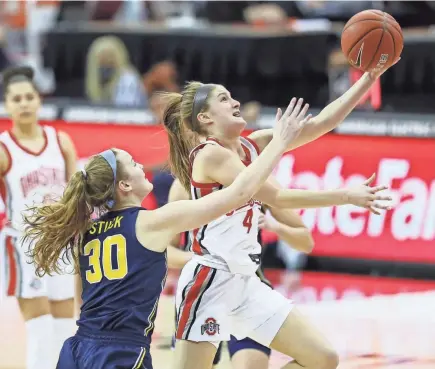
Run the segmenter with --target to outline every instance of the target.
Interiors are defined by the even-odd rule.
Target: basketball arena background
[[[391,186],[395,207],[379,217],[352,206],[301,211],[304,222],[312,230],[316,245],[312,254],[305,258],[288,254],[274,234],[267,233],[266,274],[279,291],[295,300],[329,338],[347,362],[368,358],[375,360],[375,364],[358,361],[357,367],[397,367],[404,368],[435,367],[435,28],[435,10],[430,2],[310,1],[280,2],[201,2],[63,1],[8,1],[0,3],[3,23],[0,32],[0,66],[30,64],[37,69],[37,82],[46,99],[40,115],[42,123],[51,125],[70,134],[76,146],[81,166],[90,155],[113,146],[127,150],[149,169],[148,177],[156,183],[156,195],[149,197],[144,205],[151,208],[164,204],[171,179],[164,169],[168,153],[167,136],[160,124],[161,106],[157,91],[176,91],[189,79],[223,84],[244,104],[249,130],[273,126],[276,106],[284,106],[292,96],[305,97],[315,113],[348,88],[361,74],[349,68],[340,51],[340,32],[347,19],[360,10],[374,8],[390,12],[403,26],[405,45],[401,61],[383,76],[344,123],[333,132],[283,156],[274,173],[283,186],[290,188],[325,189],[351,185],[376,172],[378,182]],[[24,368],[24,328],[15,300],[9,298],[0,300],[0,369]],[[118,80],[108,84],[98,77],[106,66],[99,54],[102,48],[108,50],[118,72]],[[168,308],[162,308],[158,318],[156,342],[170,335]],[[172,270],[165,289],[165,298],[171,299],[178,274]],[[10,123],[0,106],[0,132],[9,129]],[[123,74],[135,75],[136,82],[123,81]]]

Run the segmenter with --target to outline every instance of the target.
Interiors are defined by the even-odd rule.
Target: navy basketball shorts
[[[228,349],[230,357],[233,357],[237,352],[248,349],[256,350],[265,353],[269,357],[271,353],[271,349],[249,338],[245,338],[240,340],[238,340],[233,336],[231,336],[231,338],[227,345],[228,345]]]
[[[62,348],[56,369],[148,369],[152,369],[152,362],[149,350],[137,345],[115,342],[112,336],[109,340],[88,338],[76,336],[67,339]]]
[[[213,361],[213,365],[215,365],[219,364],[221,357],[222,347],[222,343],[221,343],[218,348]],[[176,339],[175,341],[175,336],[173,336],[171,345],[172,349],[175,349],[175,345]]]

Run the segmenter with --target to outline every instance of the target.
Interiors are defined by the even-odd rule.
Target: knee
[[[338,367],[339,363],[339,357],[337,353],[334,349],[330,348],[327,348],[320,354],[318,359],[319,365],[317,368],[322,369],[335,369]]]

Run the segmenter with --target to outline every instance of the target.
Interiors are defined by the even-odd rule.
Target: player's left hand
[[[273,232],[275,231],[277,226],[277,222],[272,216],[268,215],[266,215],[262,213],[259,218],[259,228]]]

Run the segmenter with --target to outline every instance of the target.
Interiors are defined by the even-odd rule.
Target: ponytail
[[[214,89],[215,85],[205,85],[199,82],[192,81],[186,84],[181,94],[177,93],[164,93],[163,95],[166,100],[166,105],[163,116],[163,121],[168,134],[170,149],[170,157],[169,162],[172,173],[178,178],[185,189],[190,193],[190,163],[189,158],[190,152],[198,142],[197,135],[206,135],[206,132],[197,119],[198,114],[208,108],[208,100],[210,96],[210,92]]]
[[[181,111],[182,95],[177,93],[167,93],[167,103],[163,119],[168,135],[170,150],[170,155],[169,162],[171,171],[175,177],[179,179],[184,188],[189,189],[190,187],[190,169],[189,156],[192,146],[189,139],[186,137],[181,116]]]
[[[79,247],[87,230],[91,224],[91,217],[95,210],[101,212],[109,209],[107,204],[113,197],[115,189],[114,177],[111,167],[102,156],[98,155],[92,158],[86,166],[85,171],[79,171],[74,174],[68,183],[61,199],[56,202],[28,208],[23,216],[25,225],[24,242],[28,241],[31,245],[27,254],[36,265],[36,274],[41,277],[46,274],[61,273],[60,260],[71,262],[73,258],[76,271],[78,265]]]

